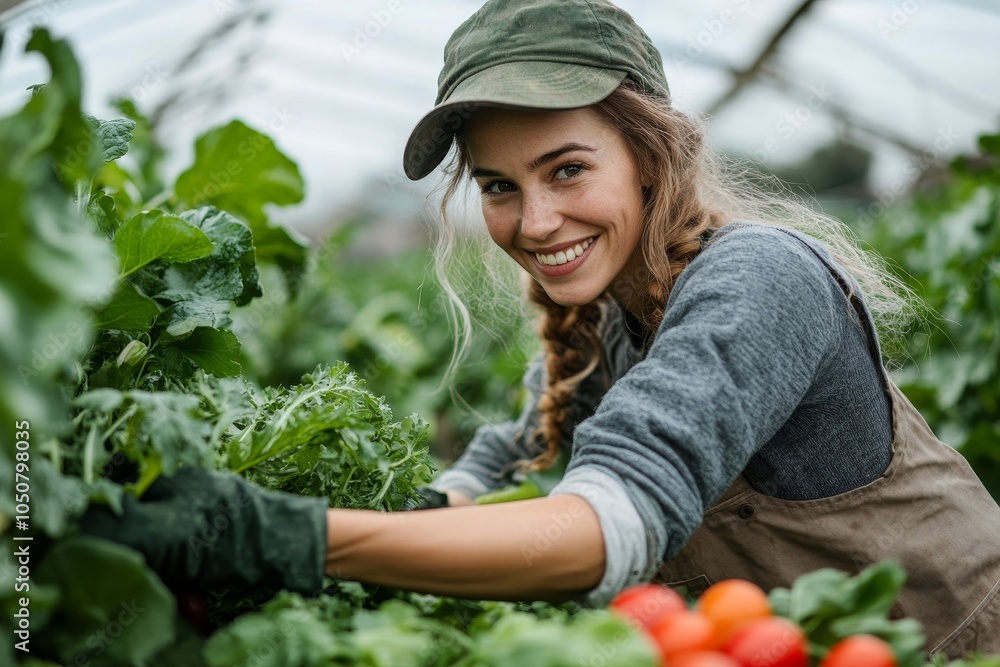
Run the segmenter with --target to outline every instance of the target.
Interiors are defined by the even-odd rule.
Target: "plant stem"
[[[138,405],[134,403],[128,407],[102,435],[99,441],[103,442],[109,438],[122,422],[126,421],[132,417],[138,410]]]
[[[89,485],[93,483],[94,475],[93,470],[95,445],[97,440],[97,425],[93,424],[89,430],[84,448],[83,475],[84,482]]]
[[[394,479],[394,472],[390,471],[386,479],[379,492],[372,503],[372,509],[375,509],[382,500]]]

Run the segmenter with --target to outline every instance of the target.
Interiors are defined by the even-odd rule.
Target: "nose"
[[[543,193],[534,193],[522,192],[522,208],[520,224],[520,232],[522,236],[533,241],[543,241],[560,228],[563,223],[563,217],[554,201]]]

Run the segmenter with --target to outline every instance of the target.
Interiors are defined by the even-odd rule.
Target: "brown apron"
[[[798,501],[775,498],[753,490],[741,475],[706,513],[702,524],[676,556],[662,565],[656,580],[698,593],[712,583],[729,578],[744,578],[766,589],[790,586],[798,576],[826,566],[854,574],[870,564],[889,558],[899,561],[909,577],[891,616],[916,618],[923,624],[927,651],[957,658],[974,651],[1000,655],[1000,509],[961,454],[937,439],[920,414],[897,386],[883,374],[892,404],[893,455],[883,475],[869,484],[832,497]],[[871,340],[874,335],[865,306],[852,298]]]

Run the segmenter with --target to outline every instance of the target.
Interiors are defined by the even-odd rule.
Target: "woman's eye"
[[[514,190],[513,184],[507,181],[494,181],[484,185],[481,189],[484,194],[503,194]]]
[[[556,179],[564,179],[573,178],[581,172],[584,167],[580,164],[568,164],[560,167],[556,170],[555,175]]]

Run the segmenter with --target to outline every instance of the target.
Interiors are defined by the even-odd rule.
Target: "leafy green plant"
[[[274,270],[264,267],[260,278],[268,295],[233,314],[233,327],[242,342],[241,360],[245,375],[264,385],[290,386],[317,364],[337,359],[346,361],[364,378],[373,392],[385,396],[389,404],[426,416],[431,422],[431,432],[440,459],[453,460],[483,420],[498,421],[514,418],[524,398],[519,383],[536,344],[524,317],[494,317],[482,311],[472,313],[480,318],[468,357],[451,382],[452,393],[443,380],[452,352],[453,333],[445,313],[445,295],[429,272],[429,249],[420,246],[393,258],[376,261],[351,256],[351,238],[356,226],[349,224],[335,233],[311,258],[293,295]],[[468,264],[477,272],[484,271],[474,248],[468,249]]]
[[[184,634],[173,597],[133,551],[88,538],[66,535],[89,502],[119,507],[122,493],[141,494],[158,476],[184,466],[231,466],[267,486],[328,495],[335,506],[397,509],[431,473],[425,445],[426,424],[415,416],[396,422],[389,407],[343,365],[318,367],[293,389],[264,390],[240,378],[239,341],[230,328],[230,313],[263,293],[258,281],[256,233],[269,242],[268,252],[287,274],[299,271],[306,250],[266,219],[264,204],[289,204],[301,198],[302,186],[295,164],[277,151],[270,139],[238,122],[207,133],[175,191],[151,195],[156,207],[143,200],[160,181],[153,172],[114,164],[128,152],[131,129],[146,124],[133,105],[120,103],[135,119],[96,120],[79,112],[79,71],[67,45],[40,29],[28,44],[51,64],[52,81],[36,88],[24,109],[0,122],[3,180],[0,197],[15,214],[1,251],[18,271],[2,276],[0,303],[13,303],[16,325],[4,340],[5,368],[0,392],[2,411],[35,446],[27,454],[4,439],[0,467],[8,472],[0,513],[0,580],[11,581],[16,570],[11,539],[14,460],[23,476],[30,472],[32,499],[30,522],[16,528],[40,539],[33,550],[34,576],[19,593],[29,593],[36,639],[30,653],[62,661],[104,665],[143,665],[177,645],[188,651],[199,643]],[[212,170],[221,150],[238,150],[246,141],[255,148],[239,169],[245,178],[224,190],[192,187],[192,175]],[[107,642],[98,641],[127,591],[141,615]],[[7,629],[18,604],[11,586],[0,591]],[[147,146],[137,163],[151,166],[160,152]],[[14,663],[9,643],[0,650],[0,662]]]
[[[369,667],[413,666],[516,667],[526,664],[556,667],[586,664],[596,656],[601,656],[601,664],[613,666],[657,666],[658,657],[653,646],[624,620],[606,610],[581,610],[570,604],[559,606],[506,603],[453,601],[433,596],[406,594],[380,602],[367,598],[360,607],[346,605],[343,600],[327,595],[309,600],[285,592],[263,606],[260,611],[243,616],[211,637],[205,651],[208,664],[214,667],[242,664],[254,657],[265,665],[363,665]],[[280,646],[275,646],[274,637],[286,638]]]
[[[332,507],[396,510],[408,499],[416,496],[415,484],[429,482],[433,469],[429,465],[425,443],[427,424],[414,414],[396,423],[385,400],[372,394],[343,362],[331,369],[321,367],[301,378],[303,383],[290,388],[266,388],[257,411],[240,434],[226,445],[224,454],[228,468],[235,472],[249,471],[249,478],[267,487],[291,492],[328,497]]]
[[[883,216],[864,225],[856,224],[862,237],[897,266],[899,276],[918,294],[926,306],[927,320],[907,338],[907,359],[894,378],[940,438],[958,449],[968,460],[995,498],[1000,498],[1000,298],[1000,134],[980,137],[981,156],[955,159],[950,180],[939,187],[888,209]]]
[[[129,549],[95,538],[74,535],[55,544],[37,570],[36,577],[39,585],[51,587],[59,592],[44,633],[37,633],[37,641],[58,660],[71,664],[79,654],[95,653],[105,664],[142,664],[171,643],[175,636],[176,615],[174,597],[147,569],[140,555]],[[81,576],[81,572],[114,571],[115,577]],[[120,633],[112,628],[125,626],[129,631]]]
[[[886,561],[869,567],[852,578],[846,572],[830,569],[822,569],[800,577],[790,589],[776,588],[768,595],[775,613],[793,620],[805,631],[810,643],[810,654],[818,660],[839,640],[852,635],[866,633],[880,637],[890,643],[899,667],[920,667],[923,663],[922,651],[924,642],[920,624],[913,619],[889,620],[888,615],[905,582],[906,574],[897,563]]]

